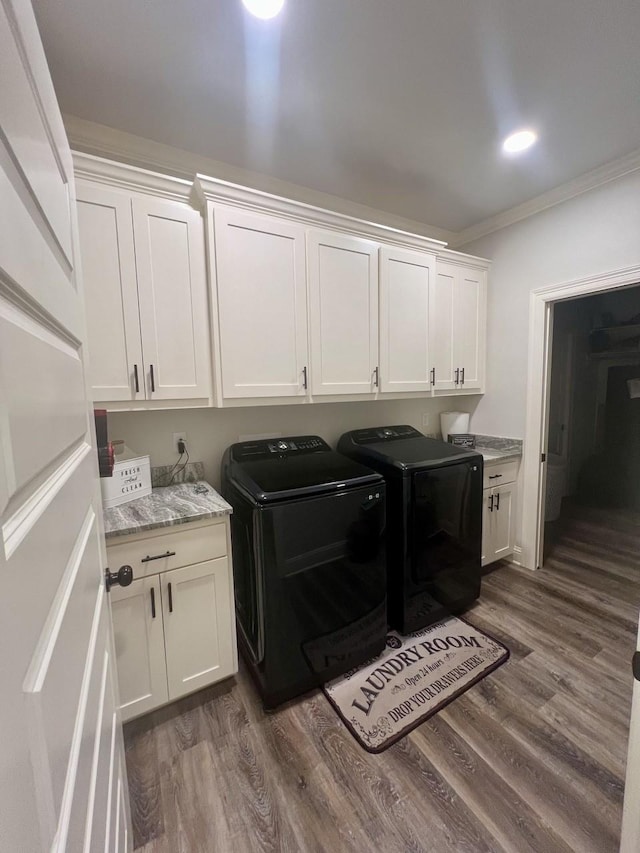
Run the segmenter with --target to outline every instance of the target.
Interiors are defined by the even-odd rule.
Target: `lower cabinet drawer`
[[[483,488],[485,489],[504,485],[508,483],[515,482],[518,468],[518,460],[511,460],[503,463],[489,464],[485,464],[483,478]]]
[[[188,529],[183,530],[171,528],[165,533],[161,532],[134,539],[118,544],[107,542],[107,555],[110,571],[117,571],[121,565],[131,565],[135,579],[225,556],[227,552],[227,540],[225,520],[193,529],[190,524]]]

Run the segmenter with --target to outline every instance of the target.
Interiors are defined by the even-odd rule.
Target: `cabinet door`
[[[454,355],[454,302],[456,267],[438,262],[430,291],[429,314],[429,338],[431,362],[430,367],[433,371],[433,390],[438,391],[448,391],[456,389]]]
[[[232,613],[233,603],[230,584],[228,558],[220,558],[161,574],[165,634],[165,642],[169,696],[172,700],[229,676],[236,670],[235,642]]]
[[[429,333],[429,290],[435,275],[435,257],[427,254],[383,247],[380,251],[380,389],[384,392],[422,392],[430,390]]]
[[[486,332],[485,327],[484,290],[485,273],[482,271],[460,267],[456,271],[454,282],[454,368],[460,369],[458,388],[467,390],[476,389],[481,390],[484,383],[484,341]]]
[[[493,489],[493,558],[497,560],[512,553],[514,549],[514,490],[515,486],[512,484]]]
[[[222,385],[222,397],[227,398],[282,397],[305,396],[308,360],[304,230],[302,226],[272,217],[248,213],[231,208],[216,207],[214,213],[215,260]]]
[[[120,701],[123,720],[142,714],[168,701],[162,610],[159,577],[153,576],[132,582],[129,587],[114,586],[110,591],[111,609],[114,632]]]
[[[311,356],[311,390],[313,395],[332,394],[371,394],[376,391],[378,356],[378,245],[362,239],[310,230],[307,238],[309,279]]]
[[[93,401],[126,401],[145,398],[144,375],[142,356],[131,204],[129,196],[82,181],[77,181],[77,203],[80,248],[84,284],[90,378]]]
[[[491,562],[495,559],[494,554],[495,549],[494,542],[494,530],[491,497],[492,489],[484,489],[483,494],[482,525],[482,541],[481,564],[483,566]]]
[[[148,400],[207,398],[211,395],[210,347],[203,222],[200,214],[182,203],[140,195],[133,197],[133,214],[142,339]]]

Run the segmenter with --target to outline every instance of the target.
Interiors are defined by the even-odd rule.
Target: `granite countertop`
[[[522,458],[522,447],[523,443],[521,439],[506,438],[494,436],[476,435],[476,451],[482,453],[485,462],[506,461]]]
[[[494,448],[489,448],[481,446],[476,446],[475,450],[483,455],[484,462],[487,463],[508,461],[522,458],[522,450],[520,449],[502,450]]]
[[[196,482],[187,482],[153,489],[150,495],[138,498],[120,506],[104,510],[105,537],[110,538],[166,527],[228,515],[232,512],[232,508],[204,479]]]

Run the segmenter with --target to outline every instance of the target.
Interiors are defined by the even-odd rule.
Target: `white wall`
[[[488,332],[486,393],[479,403],[471,421],[471,432],[523,438],[525,430],[527,354],[529,318],[529,294],[534,289],[640,264],[640,172],[635,172],[459,248],[463,251],[491,259],[488,293]]]
[[[205,465],[205,477],[215,487],[219,487],[221,457],[227,446],[239,440],[240,436],[318,434],[334,447],[343,431],[364,427],[408,423],[424,433],[440,433],[439,412],[450,410],[472,412],[480,398],[476,396],[348,403],[319,403],[300,405],[222,409],[200,409],[142,412],[112,413],[107,416],[110,440],[121,439],[136,453],[150,453],[152,465],[172,464],[178,459],[172,443],[172,433],[186,431],[190,461],[202,461]],[[429,424],[423,427],[423,416],[429,414]]]

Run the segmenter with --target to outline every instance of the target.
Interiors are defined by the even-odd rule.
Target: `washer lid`
[[[329,449],[323,449],[316,452],[275,454],[271,457],[235,459],[229,472],[232,479],[255,500],[262,503],[341,491],[360,486],[380,486],[383,482],[382,476],[361,464]]]

